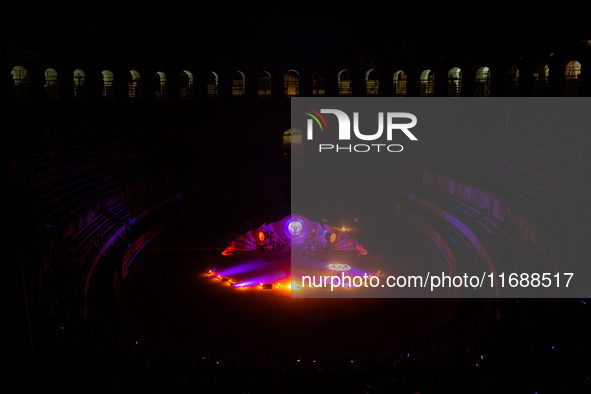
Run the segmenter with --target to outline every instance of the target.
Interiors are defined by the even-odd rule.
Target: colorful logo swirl
[[[322,132],[324,129],[322,124],[323,123],[326,128],[328,132],[328,128],[325,120],[321,114],[317,111],[308,107],[302,107],[305,109],[310,112],[304,112],[307,115],[314,119],[319,126]],[[321,124],[320,120],[323,120]],[[314,113],[309,113],[312,112]]]

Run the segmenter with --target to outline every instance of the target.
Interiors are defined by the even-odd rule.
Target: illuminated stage
[[[191,349],[247,359],[263,356],[271,360],[320,359],[339,355],[381,352],[421,340],[433,334],[449,320],[456,307],[454,299],[413,299],[357,298],[360,288],[341,288],[341,298],[295,298],[299,281],[291,276],[291,263],[326,273],[339,274],[350,265],[348,272],[392,274],[382,267],[395,256],[398,273],[420,266],[439,267],[446,262],[433,242],[410,223],[401,222],[392,227],[397,242],[386,243],[376,236],[367,256],[356,251],[321,249],[301,254],[292,243],[290,250],[276,251],[254,250],[222,256],[230,241],[219,233],[228,232],[229,225],[241,223],[228,210],[225,203],[220,202],[178,223],[153,239],[137,257],[120,290],[120,306],[140,337],[178,344]],[[241,202],[245,209],[259,210],[261,199]],[[203,229],[203,223],[224,223],[215,228]],[[384,239],[392,239],[393,234],[384,234]],[[273,217],[285,217],[279,213]]]
[[[226,259],[217,259],[214,266],[207,271],[208,276],[237,288],[260,286],[266,289],[279,288],[299,290],[303,284],[298,278],[304,275],[324,275],[347,271],[347,274],[360,275],[374,275],[358,267],[365,265],[363,259],[353,262],[352,258],[367,255],[367,250],[343,229],[334,229],[327,225],[314,222],[298,214],[290,214],[279,221],[265,224],[247,232],[236,239],[221,253]]]
[[[292,245],[306,252],[313,252],[317,249],[353,252],[365,255],[368,251],[348,234],[345,229],[334,229],[327,225],[314,222],[298,214],[290,214],[279,221],[266,224],[247,232],[235,240],[224,250],[223,255],[229,255],[256,250],[264,250],[270,252],[292,250]]]

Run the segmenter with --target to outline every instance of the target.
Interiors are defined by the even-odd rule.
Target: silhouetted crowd
[[[383,354],[351,358],[333,357],[316,360],[295,360],[279,363],[272,360],[254,361],[217,357],[147,339],[129,327],[116,313],[101,309],[89,311],[86,319],[70,319],[65,326],[50,318],[36,329],[37,378],[33,385],[34,389],[57,388],[62,392],[213,393],[235,392],[267,393],[324,392],[355,393],[418,393],[580,392],[591,389],[591,357],[588,329],[591,317],[589,300],[501,299],[498,303],[492,302],[492,315],[498,312],[499,318],[481,318],[456,324],[445,334],[426,342],[399,349],[384,349]],[[463,300],[468,306],[472,300]]]

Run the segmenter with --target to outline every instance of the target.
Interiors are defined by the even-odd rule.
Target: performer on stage
[[[284,250],[282,241],[279,237],[274,234],[276,233],[271,231],[270,233],[269,240],[269,249],[275,251],[282,251]]]
[[[309,234],[308,241],[309,244],[314,245],[316,242],[316,233],[315,229],[312,229]]]
[[[316,235],[316,230],[312,229],[309,234],[305,249],[307,255],[308,251],[315,251],[316,249],[316,242],[317,244]]]
[[[337,238],[337,234],[333,232],[326,232],[324,237],[325,241],[324,247],[327,249],[332,249],[334,245]]]

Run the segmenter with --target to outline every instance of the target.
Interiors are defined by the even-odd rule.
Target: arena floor
[[[274,285],[272,289],[263,289],[259,286],[237,288],[206,273],[212,269],[221,270],[249,260],[262,262],[268,272],[289,272],[289,253],[277,253],[273,259],[261,252],[250,252],[236,256],[222,256],[221,252],[239,235],[246,231],[245,222],[251,220],[252,228],[284,218],[293,207],[279,197],[238,199],[232,202],[220,201],[196,211],[161,233],[147,244],[135,258],[120,288],[120,305],[133,327],[145,337],[178,344],[196,350],[252,359],[263,358],[274,360],[321,359],[328,357],[381,352],[431,340],[436,331],[449,322],[457,305],[453,298],[423,299],[395,298],[354,298],[354,289],[345,289],[352,297],[342,298],[291,298],[291,289]],[[330,224],[351,226],[352,235],[369,250],[369,255],[349,257],[356,263],[362,262],[369,271],[379,270],[386,255],[388,261],[395,261],[398,272],[417,266],[441,270],[446,263],[439,250],[427,236],[411,224],[401,219],[392,223],[390,234],[368,237],[371,218],[362,211],[355,212],[358,221],[341,214],[344,208],[335,206],[321,214],[312,210],[300,213],[319,223],[325,216]],[[246,278],[248,274],[242,278],[230,278],[235,282]]]

